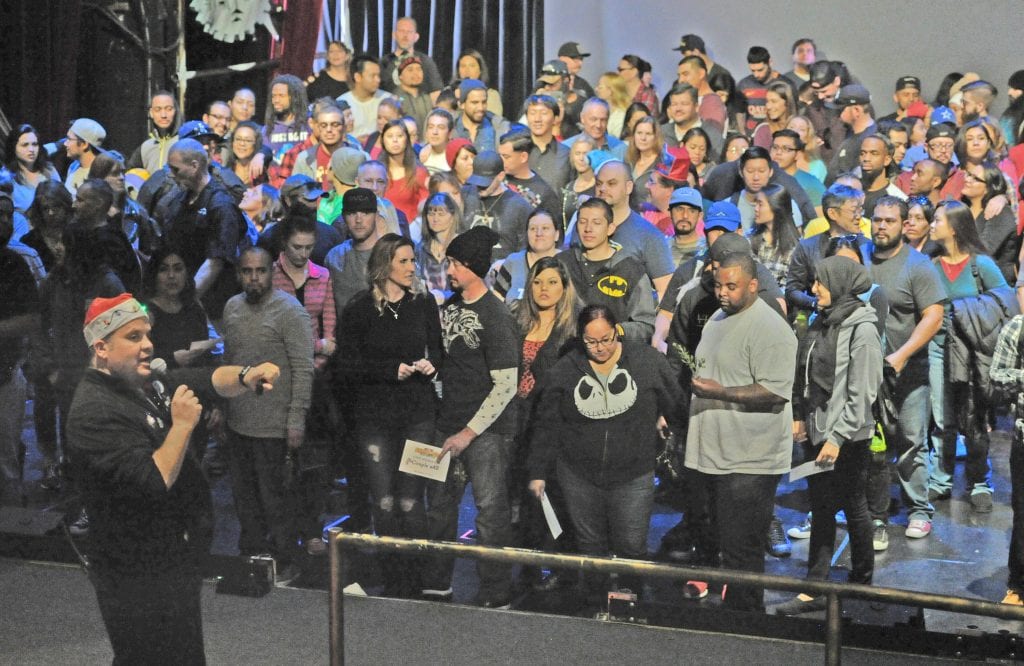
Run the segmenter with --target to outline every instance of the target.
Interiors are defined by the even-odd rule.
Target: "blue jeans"
[[[931,388],[932,415],[936,426],[932,436],[933,451],[930,460],[930,472],[929,487],[938,492],[947,492],[952,489],[958,427],[964,431],[967,446],[966,477],[966,487],[971,494],[992,493],[990,480],[991,470],[988,460],[990,439],[984,423],[987,406],[977,395],[971,395],[972,390],[961,385],[951,386],[947,383],[944,368],[944,350],[933,342],[929,343],[929,381]]]
[[[890,500],[889,463],[895,459],[901,486],[907,502],[908,520],[931,520],[935,510],[928,500],[928,433],[931,417],[929,381],[924,367],[912,368],[908,366],[896,379],[893,394],[897,411],[897,423],[894,429],[885,432],[887,449],[884,454],[875,455],[869,464],[868,481],[868,503],[872,518],[887,523]]]
[[[514,446],[514,435],[484,432],[475,439],[459,458],[452,461],[447,480],[443,482],[427,481],[427,529],[430,540],[456,541],[457,537],[459,509],[467,481],[472,484],[477,513],[475,525],[480,546],[509,547],[513,540],[508,482]],[[510,597],[512,570],[510,565],[480,560],[477,565],[480,582],[480,601],[504,600]],[[447,557],[436,557],[426,566],[423,576],[424,589],[444,590],[450,587],[454,561]],[[435,444],[441,446],[446,437],[438,432],[435,436]]]
[[[608,488],[598,487],[574,472],[568,464],[560,459],[557,464],[557,477],[567,504],[579,551],[586,555],[604,556],[613,555],[624,558],[647,559],[647,538],[654,497],[654,473],[650,472]],[[623,585],[639,593],[639,583],[623,580]],[[596,583],[596,579],[588,576],[587,580]]]

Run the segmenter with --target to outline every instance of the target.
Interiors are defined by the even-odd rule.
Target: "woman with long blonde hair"
[[[598,97],[606,101],[609,105],[610,112],[607,129],[608,133],[616,137],[620,137],[624,126],[625,114],[632,100],[627,90],[625,79],[616,72],[606,72],[600,76],[594,91]]]
[[[367,264],[368,289],[355,296],[345,308],[338,335],[337,367],[346,386],[359,387],[352,393],[355,433],[370,489],[374,527],[377,534],[422,539],[426,534],[426,515],[423,500],[424,478],[398,471],[405,440],[429,442],[433,436],[436,393],[432,383],[441,359],[441,331],[437,306],[433,298],[421,288],[417,275],[412,241],[396,234],[386,234],[375,244]],[[385,595],[406,596],[420,591],[419,570],[408,560],[400,560],[393,556],[382,556]]]

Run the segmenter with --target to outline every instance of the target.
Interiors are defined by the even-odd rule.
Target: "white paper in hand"
[[[411,440],[406,440],[402,455],[399,471],[442,482],[446,480],[451,459],[450,453],[446,454],[438,463],[437,458],[442,448]]]
[[[544,516],[550,531],[554,539],[557,539],[563,531],[559,521],[551,503],[545,492],[541,497],[541,503]]]
[[[835,466],[831,465],[822,467],[817,465],[815,461],[812,460],[792,468],[789,473],[789,481],[792,482],[811,475],[823,472],[832,471]]]

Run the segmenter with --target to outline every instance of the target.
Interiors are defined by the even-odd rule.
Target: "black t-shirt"
[[[225,302],[238,291],[234,268],[247,228],[245,221],[230,194],[212,178],[193,203],[188,202],[189,192],[183,190],[172,195],[167,208],[168,214],[165,224],[165,241],[180,250],[189,273],[194,276],[202,264],[208,259],[221,259],[225,264],[216,282],[201,300],[210,318],[217,319],[221,316]]]
[[[522,196],[533,209],[543,208],[551,213],[557,228],[564,228],[564,222],[562,218],[560,197],[548,183],[535,172],[528,178],[518,178],[506,175],[506,184],[513,190]]]
[[[205,312],[197,301],[185,304],[179,312],[175,313],[166,312],[153,302],[148,302],[147,307],[152,325],[150,336],[153,346],[153,358],[163,358],[170,369],[179,367],[174,358],[174,351],[189,349],[192,342],[206,340],[210,337]]]
[[[328,97],[336,99],[351,89],[347,82],[340,82],[329,76],[326,69],[322,69],[318,74],[314,81],[310,82],[306,87],[307,98],[311,103],[323,97]]]
[[[505,369],[518,369],[520,352],[514,320],[506,307],[489,289],[481,298],[472,303],[465,303],[459,295],[452,298],[442,309],[442,338],[446,354],[442,376],[442,404],[438,416],[437,429],[446,436],[459,431],[470,422],[494,386],[490,371]],[[510,403],[486,431],[497,433],[512,434],[515,428],[514,415]]]
[[[497,195],[481,199],[475,187],[468,186],[463,189],[465,204],[465,210],[460,226],[460,233],[476,226],[486,226],[499,234],[500,240],[491,253],[494,260],[503,259],[509,254],[526,248],[528,218],[533,209],[522,196],[509,189]]]

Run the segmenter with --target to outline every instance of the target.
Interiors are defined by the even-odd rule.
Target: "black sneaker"
[[[85,536],[88,534],[90,526],[90,519],[84,507],[74,522],[73,521],[69,527],[70,533],[74,536]]]
[[[768,532],[766,544],[766,551],[771,555],[778,558],[786,558],[791,556],[792,552],[792,545],[783,528],[781,521],[777,518],[773,517]]]
[[[61,480],[59,474],[57,464],[50,464],[46,466],[43,478],[40,482],[40,487],[46,490],[55,491],[60,490],[61,486]]]

